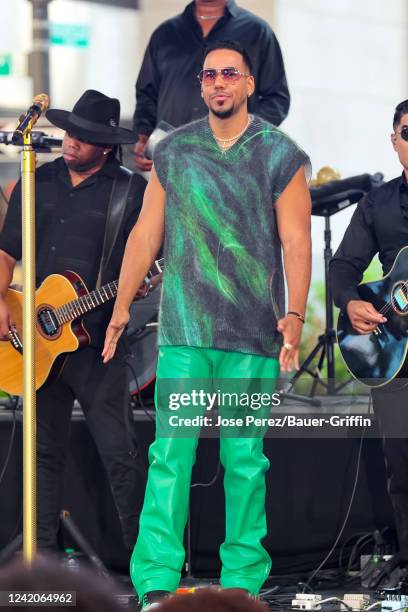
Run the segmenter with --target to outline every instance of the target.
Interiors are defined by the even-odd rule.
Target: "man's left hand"
[[[297,371],[299,368],[299,354],[300,342],[303,324],[301,320],[296,317],[289,315],[279,320],[277,326],[278,331],[283,334],[283,345],[280,352],[279,359],[280,367],[282,372],[292,372],[292,363]]]

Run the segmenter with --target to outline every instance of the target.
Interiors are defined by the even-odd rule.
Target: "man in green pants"
[[[159,358],[156,390],[157,436],[149,451],[150,468],[138,538],[131,561],[131,577],[145,610],[178,586],[184,557],[183,535],[187,517],[191,472],[195,460],[198,432],[197,421],[186,422],[181,438],[169,425],[184,418],[210,414],[206,402],[193,402],[198,378],[208,392],[217,391],[218,380],[235,379],[240,391],[247,391],[249,395],[277,379],[278,373],[298,366],[299,346],[310,280],[311,256],[310,225],[311,204],[306,178],[310,161],[303,151],[278,128],[247,112],[247,99],[255,92],[249,56],[238,44],[226,40],[208,48],[199,77],[202,96],[209,110],[209,116],[175,130],[156,147],[152,174],[138,222],[128,239],[114,312],[106,336],[103,358],[106,363],[115,352],[117,342],[129,319],[129,306],[164,239],[165,266],[159,328]],[[221,461],[225,470],[226,536],[220,552],[222,562],[221,585],[225,588],[240,588],[255,596],[270,572],[271,561],[261,542],[266,533],[265,502],[265,473],[270,463],[263,454],[262,427],[245,433],[245,424],[239,430],[220,435]],[[288,308],[286,315],[282,251],[288,290]],[[256,411],[256,417],[268,414],[270,408]],[[235,406],[234,415],[239,415],[239,407]],[[243,408],[242,415],[252,411]]]

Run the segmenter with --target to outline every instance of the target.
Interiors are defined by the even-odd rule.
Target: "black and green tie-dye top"
[[[274,209],[274,204],[301,165],[309,166],[308,157],[289,137],[271,124],[255,116],[246,131],[230,149],[222,151],[214,139],[207,118],[191,123],[176,130],[157,145],[154,157],[154,165],[161,184],[166,192],[164,257],[165,261],[159,324],[159,345],[182,345],[227,350],[276,357],[281,347],[281,334],[276,330],[277,321],[285,312],[285,295],[281,248]]]

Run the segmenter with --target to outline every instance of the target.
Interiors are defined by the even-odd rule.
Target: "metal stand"
[[[184,567],[186,574],[184,580],[188,583],[190,582],[195,583],[195,578],[192,573],[192,559],[191,536],[191,503],[189,500],[188,516],[186,530],[186,557]]]
[[[95,568],[98,573],[110,580],[110,576],[108,570],[72,519],[68,510],[62,510],[60,514],[61,523],[67,530],[75,542],[78,548],[89,560]],[[0,552],[0,565],[5,563],[23,546],[23,534],[20,533],[4,548]]]
[[[23,208],[22,213],[23,225],[22,229],[23,237],[22,259],[23,263],[23,336],[24,340],[23,363],[23,396],[24,400],[23,421],[23,554],[25,563],[30,565],[35,558],[37,545],[36,522],[36,394],[35,361],[35,215],[35,154],[31,142],[31,126],[23,135],[24,145],[22,153],[22,196]]]
[[[318,342],[306,358],[299,369],[291,379],[289,385],[285,390],[285,395],[289,394],[302,374],[307,373],[312,376],[313,380],[310,392],[310,398],[315,396],[318,385],[322,386],[328,395],[333,395],[339,390],[335,385],[335,363],[334,346],[337,341],[336,332],[333,326],[333,314],[332,295],[329,280],[329,262],[332,257],[331,240],[330,216],[325,216],[325,223],[324,238],[325,244],[324,255],[325,277],[325,330],[323,334],[318,337]],[[327,382],[323,381],[322,372],[326,360],[327,366]],[[319,359],[313,371],[309,367],[316,358]],[[296,396],[303,401],[310,399],[302,396]]]
[[[108,570],[81,532],[71,517],[70,513],[66,510],[62,510],[60,516],[61,522],[70,534],[78,547],[90,561],[97,571],[97,572],[105,577],[110,579]]]
[[[336,387],[335,374],[335,360],[334,347],[337,341],[336,332],[334,328],[332,294],[329,279],[329,264],[332,257],[330,217],[340,211],[357,202],[370,190],[381,185],[383,178],[382,174],[378,173],[374,175],[365,174],[342,180],[333,181],[311,189],[312,203],[312,215],[325,217],[324,243],[325,293],[325,332],[319,336],[317,343],[301,365],[299,369],[281,392],[281,398],[295,400],[317,406],[321,406],[321,401],[315,398],[318,387],[322,388],[327,395],[335,395],[350,382],[351,378]],[[309,374],[314,379],[308,396],[291,393],[298,379],[305,373]],[[327,383],[322,376],[322,372],[325,365],[327,369]],[[311,370],[311,365],[317,357],[317,365]]]
[[[22,548],[23,540],[23,536],[20,532],[15,538],[0,551],[0,566],[8,562],[12,555]]]
[[[36,507],[36,387],[35,364],[35,341],[36,323],[35,300],[35,269],[36,264],[35,235],[35,180],[36,158],[32,143],[32,129],[41,114],[48,108],[50,98],[45,94],[34,97],[33,104],[26,113],[21,115],[11,141],[18,142],[23,141],[21,160],[22,236],[23,292],[23,336],[24,340],[23,361],[23,396],[24,400],[23,421],[23,557],[26,564],[31,565],[35,557],[37,544]]]

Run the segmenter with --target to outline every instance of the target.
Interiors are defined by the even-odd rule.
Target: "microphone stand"
[[[8,144],[23,144],[21,155],[22,216],[23,317],[22,323],[24,344],[23,353],[23,556],[24,562],[28,565],[32,564],[37,553],[36,486],[36,383],[35,350],[36,315],[35,310],[35,277],[36,263],[35,240],[35,180],[36,156],[33,145],[32,129],[40,115],[48,106],[48,98],[44,93],[34,99],[39,104],[31,114],[32,106],[26,115],[20,117],[18,125],[14,133],[1,132],[2,142]],[[44,135],[40,133],[40,142]]]
[[[31,134],[32,122],[30,122],[23,135],[23,149],[21,155],[22,205],[22,252],[23,274],[23,336],[24,340],[23,361],[23,396],[24,400],[23,419],[23,557],[26,564],[31,565],[36,555],[37,550],[36,517],[36,388],[35,365],[35,272],[36,264],[35,241],[35,179],[36,155],[32,145],[32,138]]]
[[[32,147],[40,152],[50,152],[52,148],[60,148],[62,145],[62,139],[49,136],[41,131],[31,131],[31,141]],[[19,146],[25,145],[22,139],[13,139],[14,132],[6,131],[0,131],[0,144]]]

